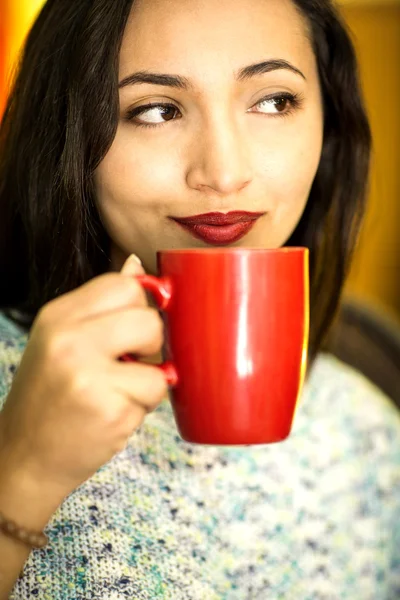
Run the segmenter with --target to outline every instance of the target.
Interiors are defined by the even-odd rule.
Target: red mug
[[[297,403],[302,390],[306,372],[309,329],[309,252],[307,248],[252,249],[248,248],[194,249],[166,250],[157,253],[160,277],[146,275],[137,277],[144,288],[152,292],[158,305],[165,312],[167,362],[161,365],[171,386],[171,402],[178,430],[184,440],[192,443],[219,445],[246,445],[274,443],[284,440],[290,433]],[[136,360],[128,354],[121,360]]]

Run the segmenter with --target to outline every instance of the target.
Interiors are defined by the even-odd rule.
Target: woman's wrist
[[[0,511],[6,519],[12,520],[21,527],[34,531],[42,531],[64,499],[66,495],[59,490],[34,477],[28,469],[20,466],[11,466],[11,462],[6,461],[0,454]]]
[[[0,453],[0,511],[6,520],[14,522],[19,529],[37,533],[43,532],[47,524],[63,499],[62,495],[33,476],[29,469],[23,467],[12,457],[12,453],[3,449]],[[31,545],[17,536],[6,533],[3,527],[0,533],[0,600],[8,598],[11,591],[22,571],[31,549]]]

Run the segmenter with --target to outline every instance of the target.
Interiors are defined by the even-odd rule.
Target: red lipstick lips
[[[195,237],[207,243],[215,245],[224,245],[232,243],[239,240],[247,234],[261,216],[265,214],[264,212],[256,212],[235,211],[226,214],[217,212],[210,213],[183,218],[170,217]]]

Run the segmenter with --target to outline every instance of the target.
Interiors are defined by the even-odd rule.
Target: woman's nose
[[[246,146],[245,133],[240,131],[238,124],[225,121],[214,126],[210,125],[203,129],[200,139],[195,140],[193,153],[188,153],[192,158],[187,174],[187,182],[190,188],[202,191],[211,191],[220,195],[231,195],[239,192],[248,185],[252,178],[250,154]]]

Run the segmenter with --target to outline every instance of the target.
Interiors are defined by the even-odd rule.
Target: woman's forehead
[[[165,72],[191,72],[212,71],[234,72],[242,66],[266,59],[279,58],[301,64],[304,69],[313,68],[313,53],[308,34],[307,23],[291,0],[187,0],[135,0],[124,34],[120,57],[120,80],[129,75],[131,71],[148,69]]]

